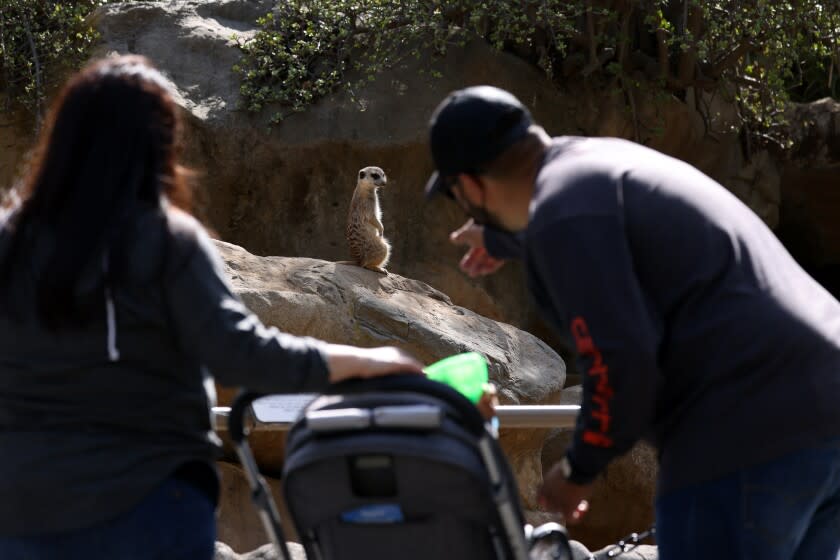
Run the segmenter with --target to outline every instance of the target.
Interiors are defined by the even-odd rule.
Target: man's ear
[[[483,206],[484,202],[485,194],[484,190],[485,186],[480,182],[476,176],[464,173],[459,173],[458,179],[462,187],[462,193],[469,203],[475,206]]]

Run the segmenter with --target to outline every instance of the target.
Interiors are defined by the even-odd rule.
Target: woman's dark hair
[[[9,219],[12,237],[0,267],[0,292],[9,310],[14,299],[10,289],[12,270],[26,262],[32,248],[33,231],[46,231],[54,242],[37,277],[36,290],[38,316],[49,328],[57,328],[86,321],[88,315],[77,294],[80,277],[85,270],[102,262],[108,281],[119,278],[124,263],[120,253],[124,245],[122,226],[133,212],[142,207],[161,209],[162,196],[179,208],[191,213],[192,196],[185,172],[176,162],[180,153],[180,118],[166,80],[145,57],[131,55],[107,58],[93,63],[72,77],[58,96],[42,133],[34,159],[19,194],[22,202]]]

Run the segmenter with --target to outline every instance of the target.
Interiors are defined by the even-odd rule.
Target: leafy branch
[[[726,96],[738,106],[743,124],[758,141],[787,145],[784,108],[790,100],[805,101],[828,95],[837,96],[840,83],[840,4],[832,0],[794,0],[774,2],[755,0],[287,0],[259,21],[260,30],[253,39],[239,42],[244,56],[235,69],[242,76],[241,92],[247,108],[258,111],[269,105],[275,110],[274,122],[304,109],[319,98],[341,88],[352,93],[384,69],[398,65],[408,58],[444,55],[448,49],[478,36],[498,50],[508,51],[536,65],[551,79],[560,83],[574,78],[611,81],[625,91],[630,113],[636,113],[633,91],[642,76],[662,92],[684,98],[692,91]],[[427,71],[432,76],[441,73],[432,62]]]

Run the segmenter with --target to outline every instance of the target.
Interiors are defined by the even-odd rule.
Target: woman
[[[189,214],[191,195],[177,162],[179,119],[167,82],[143,57],[125,56],[96,62],[73,77],[59,96],[20,202],[0,219],[0,460],[0,558],[212,558],[215,538],[214,508],[218,492],[214,466],[218,441],[211,428],[209,407],[214,403],[213,381],[269,392],[309,392],[352,376],[373,376],[395,371],[420,372],[420,364],[396,348],[357,349],[289,335],[263,325],[228,288],[217,253],[204,229]]]

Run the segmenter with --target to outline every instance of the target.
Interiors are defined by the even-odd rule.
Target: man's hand
[[[472,278],[494,273],[504,264],[504,260],[492,257],[487,251],[484,245],[484,227],[475,223],[471,218],[460,228],[450,234],[450,241],[455,244],[468,246],[470,248],[459,263],[461,270]]]
[[[491,420],[496,414],[495,410],[499,405],[497,390],[495,385],[491,383],[484,384],[484,389],[479,401],[476,405],[485,421]]]
[[[569,482],[563,474],[559,464],[555,464],[543,478],[543,483],[538,492],[538,503],[544,510],[561,513],[567,525],[573,525],[579,522],[584,514],[588,509],[588,503],[586,499],[592,492],[592,484],[580,485]]]

